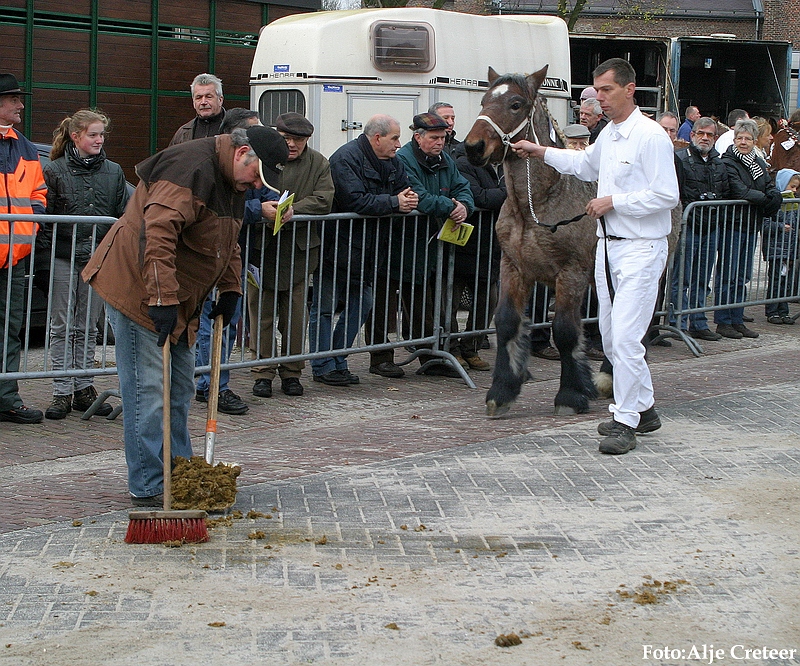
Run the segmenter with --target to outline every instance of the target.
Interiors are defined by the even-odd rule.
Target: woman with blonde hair
[[[96,342],[96,323],[103,307],[102,301],[81,278],[80,274],[99,242],[112,225],[81,222],[76,224],[59,223],[47,225],[37,238],[37,251],[42,259],[52,260],[51,286],[49,294],[51,312],[50,327],[50,357],[53,370],[85,369],[93,367]],[[63,120],[55,131],[50,157],[52,161],[43,168],[47,188],[47,213],[59,215],[104,216],[120,217],[129,199],[123,170],[118,164],[107,159],[103,147],[109,124],[109,118],[97,109],[82,109]],[[45,413],[47,419],[64,419],[71,410],[85,412],[98,396],[91,376],[59,377],[53,380],[53,401]],[[104,402],[95,414],[108,415],[113,408]]]
[[[755,138],[755,143],[754,148],[756,152],[765,162],[769,163],[773,138],[772,126],[768,120],[759,116],[754,116],[752,119],[757,125],[758,134]]]

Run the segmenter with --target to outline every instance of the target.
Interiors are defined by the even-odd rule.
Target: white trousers
[[[652,380],[645,358],[645,348],[642,341],[648,329],[654,311],[661,275],[666,265],[668,247],[666,239],[607,240],[611,282],[615,292],[613,305],[610,298],[606,274],[605,241],[600,237],[597,246],[595,269],[595,278],[599,304],[599,324],[604,352],[613,365],[613,381],[614,403],[608,406],[616,421],[635,428],[639,422],[639,413],[652,407],[654,403]]]

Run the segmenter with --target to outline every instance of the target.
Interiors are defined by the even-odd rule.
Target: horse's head
[[[546,64],[542,69],[530,75],[513,74],[499,75],[490,67],[488,73],[489,88],[481,102],[481,112],[464,141],[467,156],[474,165],[482,166],[490,162],[501,162],[507,150],[507,145],[526,136],[539,88],[544,80],[548,69]]]

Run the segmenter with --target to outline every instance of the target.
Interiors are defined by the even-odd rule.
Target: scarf
[[[754,150],[747,154],[743,154],[734,146],[732,146],[732,152],[748,169],[754,181],[757,181],[760,177],[764,175],[764,171],[758,163],[756,154]]]
[[[431,171],[434,171],[447,165],[441,153],[435,156],[430,156],[424,153],[420,147],[417,141],[412,138],[412,151],[418,162],[424,167]]]
[[[73,142],[66,143],[65,150],[67,154],[76,162],[85,165],[90,171],[99,163],[105,160],[105,154],[103,148],[99,154],[85,157],[80,156],[76,147]]]
[[[386,183],[391,175],[392,169],[391,160],[380,160],[375,153],[366,135],[362,134],[357,137],[358,146],[365,155],[368,161],[371,165],[378,173],[382,183]]]

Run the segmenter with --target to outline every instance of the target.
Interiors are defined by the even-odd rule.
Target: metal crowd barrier
[[[473,252],[436,240],[439,224],[421,214],[368,219],[355,215],[297,216],[274,236],[270,222],[247,227],[241,254],[249,267],[243,282],[242,319],[229,333],[226,345],[233,350],[222,368],[254,369],[253,378],[278,367],[305,362],[334,368],[349,354],[370,353],[375,362],[385,358],[403,366],[418,358],[427,367],[444,361],[455,367],[470,388],[475,385],[453,356],[477,351],[493,329],[492,318],[497,297],[500,253],[494,231],[495,214],[482,211],[472,220],[479,242]],[[680,339],[698,356],[703,350],[688,332],[694,317],[732,308],[800,301],[797,232],[757,223],[757,233],[742,233],[734,221],[752,210],[745,201],[700,201],[684,209],[679,247],[666,275],[663,301],[656,314],[665,320],[654,327],[658,335]],[[115,374],[113,333],[104,318],[94,323],[88,320],[89,303],[78,311],[71,291],[65,325],[67,339],[77,330],[85,331],[69,350],[92,360],[91,366],[60,370],[53,361],[53,337],[48,326],[41,346],[35,339],[35,332],[52,320],[52,302],[34,284],[32,265],[51,271],[46,291],[52,294],[55,254],[37,256],[35,249],[24,265],[24,309],[19,370],[8,367],[3,357],[0,377],[11,379],[48,379]],[[92,217],[3,215],[7,220],[30,220],[62,227],[80,224],[111,224],[115,219]],[[549,293],[538,284],[531,301],[532,328],[548,328]],[[0,291],[4,344],[9,340],[9,298],[14,281],[0,274]],[[78,278],[74,256],[75,238],[72,234],[71,287]],[[783,206],[794,213],[800,199],[787,199]],[[585,313],[584,324],[597,322],[591,309]]]

